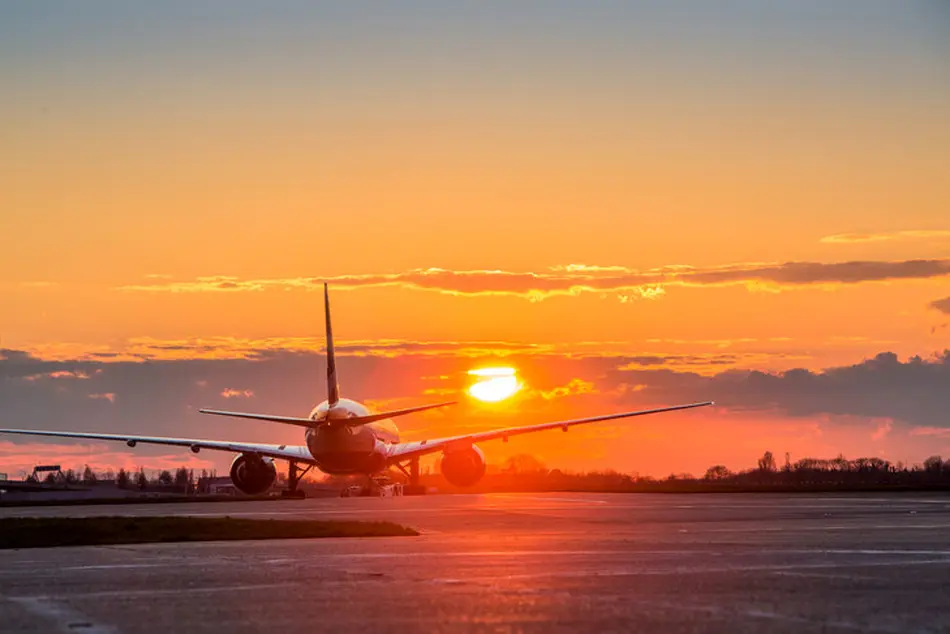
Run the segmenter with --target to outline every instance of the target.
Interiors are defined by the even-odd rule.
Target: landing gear
[[[419,483],[419,458],[414,458],[409,461],[409,469],[407,470],[405,466],[397,463],[397,467],[407,476],[409,483],[403,489],[403,495],[424,495],[427,489]]]
[[[308,465],[305,469],[298,469],[296,461],[289,461],[288,478],[288,484],[287,489],[281,492],[281,497],[285,498],[300,499],[304,499],[306,496],[305,492],[298,489],[299,480],[312,469],[312,465]]]
[[[345,487],[341,492],[341,497],[389,497],[402,494],[402,485],[392,482],[388,476],[381,474],[376,475],[368,475],[367,480],[365,485],[353,485]]]

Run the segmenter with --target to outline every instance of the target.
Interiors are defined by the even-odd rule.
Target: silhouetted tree
[[[127,488],[129,484],[130,479],[129,475],[124,468],[120,468],[116,476],[116,483],[118,488],[123,489]]]
[[[758,462],[758,466],[760,471],[769,472],[776,472],[776,463],[773,455],[771,451],[766,451],[763,455]]]
[[[176,486],[181,488],[183,492],[187,493],[189,486],[191,483],[191,478],[188,469],[184,467],[181,467],[176,470],[174,478],[174,482]]]
[[[163,485],[169,485],[173,483],[173,477],[169,470],[161,470],[157,478],[159,483]]]
[[[86,464],[82,476],[82,481],[84,484],[91,485],[96,483],[97,479],[96,475],[92,470],[88,464]]]
[[[535,457],[529,454],[517,454],[506,460],[501,470],[510,473],[536,473],[546,471],[545,467],[542,462]]]
[[[722,480],[730,477],[733,475],[731,471],[722,465],[716,465],[708,468],[704,477],[705,480]]]
[[[144,470],[141,466],[136,476],[136,486],[141,490],[145,490],[148,484],[148,480]]]
[[[943,462],[941,456],[937,455],[928,457],[924,462],[923,465],[925,471],[929,473],[938,473],[942,470]]]

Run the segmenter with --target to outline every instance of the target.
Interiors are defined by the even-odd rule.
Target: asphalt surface
[[[238,517],[386,519],[422,530],[420,537],[169,544],[0,551],[0,630],[6,633],[81,632],[88,634],[178,632],[607,632],[796,632],[950,632],[950,497],[929,495],[669,495],[501,494],[491,495],[329,499],[202,505],[156,505],[18,508],[0,509],[2,516],[93,515],[229,515]]]

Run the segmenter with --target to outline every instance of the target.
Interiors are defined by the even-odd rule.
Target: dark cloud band
[[[643,271],[614,266],[608,267],[570,265],[555,267],[549,272],[517,272],[493,270],[457,271],[437,268],[419,269],[391,274],[346,275],[327,278],[313,277],[247,279],[224,276],[203,277],[184,281],[168,281],[120,286],[117,290],[132,292],[202,293],[207,292],[256,292],[274,289],[317,289],[326,280],[339,289],[392,286],[464,296],[495,295],[512,295],[534,300],[585,293],[611,293],[651,299],[663,294],[663,288],[670,286],[712,287],[719,286],[742,286],[775,290],[821,285],[835,285],[896,280],[927,279],[950,276],[950,260],[946,259],[896,261],[856,261],[836,263],[798,262],[759,264],[740,264],[720,267],[700,268],[678,265]]]

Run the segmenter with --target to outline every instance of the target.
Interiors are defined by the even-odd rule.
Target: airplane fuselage
[[[374,413],[371,409],[361,403],[348,399],[341,399],[331,408],[326,400],[314,408],[310,415],[311,420],[329,423],[306,431],[305,439],[308,450],[321,471],[334,475],[367,474],[376,473],[385,469],[389,445],[399,442],[398,428],[390,418],[357,426],[348,426],[345,422],[346,418],[362,417]]]

